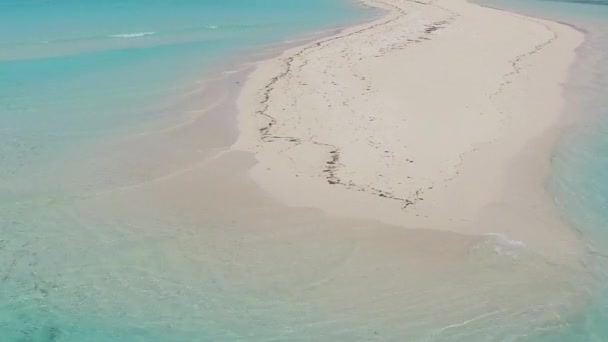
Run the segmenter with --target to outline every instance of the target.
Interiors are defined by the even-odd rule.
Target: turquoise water
[[[194,247],[176,237],[178,231],[189,237],[194,228],[183,222],[175,223],[165,216],[143,215],[106,210],[110,205],[85,202],[99,192],[116,190],[113,186],[145,182],[179,167],[198,153],[199,144],[215,148],[231,143],[208,128],[214,120],[231,119],[191,116],[200,107],[222,93],[200,92],[202,79],[221,65],[226,66],[249,58],[257,49],[305,34],[369,17],[368,10],[345,1],[245,0],[115,0],[93,1],[4,0],[0,2],[0,342],[105,341],[213,341],[242,337],[233,321],[219,319],[226,312],[239,308],[227,298],[221,304],[207,297],[213,292],[204,269],[205,260],[193,260],[193,251],[208,242],[203,239]],[[186,132],[175,129],[172,146],[148,138],[165,125],[191,119],[200,126]],[[197,298],[202,304],[193,304],[190,299]],[[159,273],[151,275],[145,270],[154,270]],[[122,155],[125,145],[131,150]]]
[[[364,17],[364,11],[341,1],[280,1],[276,0],[248,1],[240,0],[218,1],[118,1],[12,1],[0,1],[0,119],[2,123],[0,153],[2,165],[0,175],[5,182],[12,182],[11,177],[34,176],[32,172],[43,167],[50,159],[94,138],[130,129],[134,125],[164,115],[180,115],[174,109],[168,114],[167,107],[193,88],[196,80],[202,78],[205,72],[227,56],[264,44],[275,43],[301,33],[330,27]]]

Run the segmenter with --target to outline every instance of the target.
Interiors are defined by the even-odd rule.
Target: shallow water
[[[244,174],[254,161],[245,153],[221,153],[234,137],[233,108],[229,103],[214,105],[236,90],[244,73],[212,73],[221,78],[209,83],[205,77],[228,59],[298,35],[365,18],[371,13],[340,1],[121,1],[89,2],[4,1],[0,5],[0,249],[0,336],[2,341],[161,341],[406,341],[537,341],[536,331],[559,331],[566,320],[582,332],[589,321],[571,313],[587,309],[589,299],[579,291],[578,271],[550,264],[518,243],[499,236],[470,236],[404,229],[366,221],[339,220],[312,209],[287,208],[267,197]]]
[[[385,340],[442,341],[501,340],[526,333],[530,327],[555,320],[555,316],[586,301],[573,292],[575,272],[529,253],[523,246],[498,236],[474,237],[429,231],[411,231],[374,222],[339,220],[310,209],[286,208],[264,195],[245,176],[246,168],[254,162],[246,153],[231,153],[185,170],[178,175],[82,198],[20,205],[18,218],[14,208],[3,212],[14,214],[2,223],[4,240],[2,247],[2,317],[0,328],[7,341],[288,341]]]
[[[173,239],[185,239],[179,232],[189,226],[174,215],[150,218],[104,211],[98,200],[102,194],[117,193],[190,169],[234,140],[230,107],[207,114],[204,109],[224,98],[235,80],[229,76],[209,89],[203,79],[219,65],[236,65],[235,54],[253,56],[255,50],[315,31],[324,30],[369,17],[370,11],[343,1],[245,1],[241,0],[165,1],[6,1],[0,2],[0,202],[0,341],[178,341],[209,340],[204,333],[213,329],[213,316],[179,325],[184,317],[193,316],[196,310],[183,311],[177,318],[169,306],[149,307],[147,303],[173,303],[166,298],[175,298],[175,303],[191,300],[181,285],[200,271],[180,258],[185,277],[160,271],[167,279],[161,287],[162,275],[145,278],[147,267],[135,264],[153,262],[173,267],[170,253],[157,252],[157,245],[169,245]],[[138,288],[126,275],[146,279],[147,289],[129,298],[127,288]],[[145,314],[152,311],[172,317],[165,320]]]
[[[281,41],[303,33],[330,28],[368,16],[367,11],[340,1],[287,1],[267,0],[254,2],[239,0],[219,1],[130,1],[118,0],[87,2],[71,1],[9,1],[0,2],[0,117],[1,121],[0,174],[4,183],[13,184],[16,178],[35,177],[52,160],[96,139],[105,139],[112,134],[124,134],[161,119],[173,120],[205,102],[191,94],[200,80],[216,65],[232,55],[246,53],[253,48]]]

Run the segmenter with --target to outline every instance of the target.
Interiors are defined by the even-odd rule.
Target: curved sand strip
[[[367,4],[388,10],[388,14],[373,22],[344,30],[339,34],[287,52],[278,58],[261,63],[251,76],[240,99],[240,137],[234,148],[253,152],[259,162],[251,172],[252,177],[267,191],[291,206],[316,207],[340,216],[374,219],[411,228],[427,228],[471,234],[499,234],[518,241],[547,256],[571,258],[578,250],[577,237],[562,222],[545,189],[551,150],[560,126],[561,86],[575,57],[575,49],[583,40],[582,34],[564,25],[470,4],[463,0],[422,2],[399,0],[368,0]]]

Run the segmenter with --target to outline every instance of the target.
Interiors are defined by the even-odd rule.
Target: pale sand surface
[[[408,228],[443,230],[469,234],[500,234],[548,257],[573,260],[579,250],[578,238],[561,220],[545,188],[552,146],[561,126],[562,84],[575,57],[575,49],[583,40],[583,34],[565,25],[474,5],[462,0],[419,2],[399,0],[368,0],[367,4],[389,10],[387,15],[373,22],[347,29],[335,36],[288,51],[280,57],[261,63],[250,77],[239,101],[240,138],[233,148],[253,152],[258,162],[250,174],[263,189],[290,206],[313,207],[344,217],[373,219]]]

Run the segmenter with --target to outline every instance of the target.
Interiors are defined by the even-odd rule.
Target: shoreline
[[[372,18],[357,19],[337,25],[333,25],[310,32],[302,32],[297,35],[288,37],[284,40],[241,49],[237,54],[227,56],[221,63],[215,64],[197,77],[196,85],[179,99],[167,102],[164,106],[163,115],[136,126],[125,132],[116,132],[109,141],[96,141],[86,147],[96,149],[96,155],[104,155],[107,150],[119,151],[102,163],[109,166],[115,163],[123,164],[134,156],[151,155],[155,158],[140,160],[144,168],[152,171],[148,176],[149,180],[133,185],[130,180],[117,180],[110,191],[102,188],[91,192],[96,196],[175,177],[222,157],[239,138],[237,101],[249,76],[259,63],[278,58],[286,51],[338,34],[344,30],[356,25],[363,25],[377,19],[374,15]],[[94,170],[86,170],[80,165],[75,165],[71,168],[77,173],[94,174]],[[183,150],[186,145],[189,153],[174,154],[174,150]],[[176,120],[174,109],[184,113]],[[167,139],[171,134],[179,135],[179,139]],[[74,178],[72,174],[68,173],[67,178]],[[90,155],[88,149],[85,154]],[[157,164],[162,160],[162,165]]]
[[[574,59],[574,51],[583,40],[582,34],[562,24],[460,1],[456,4],[382,1],[365,1],[368,5],[390,10],[384,17],[341,30],[338,34],[289,50],[278,57],[260,63],[249,77],[239,99],[239,139],[232,149],[252,152],[259,162],[249,174],[265,191],[290,206],[315,207],[337,216],[371,219],[408,228],[442,230],[475,235],[500,234],[509,240],[518,242],[547,257],[573,261],[579,258],[579,240],[562,221],[545,187],[551,151],[564,120],[560,115],[563,108],[561,83],[565,81]],[[446,46],[445,35],[464,36],[460,31],[475,29],[474,25],[462,22],[463,15],[485,23],[482,15],[494,17],[508,25],[526,26],[513,34],[525,40],[491,56],[494,69],[488,68],[493,77],[478,74],[457,79],[487,83],[479,90],[496,89],[484,103],[478,96],[448,99],[456,105],[466,107],[471,105],[486,117],[466,117],[468,126],[461,127],[461,147],[452,149],[446,158],[437,150],[425,148],[422,142],[407,141],[417,149],[415,159],[396,146],[400,139],[374,139],[384,153],[361,146],[366,158],[358,158],[354,149],[359,140],[352,134],[361,131],[377,138],[381,132],[394,135],[411,133],[395,113],[403,110],[407,120],[416,121],[406,112],[418,110],[431,115],[447,108],[425,108],[426,103],[435,99],[428,95],[413,107],[401,109],[401,101],[384,110],[391,116],[383,126],[369,131],[366,127],[387,117],[355,117],[364,110],[375,110],[393,99],[376,95],[394,88],[402,80],[392,80],[390,86],[381,82],[391,76],[388,69],[374,79],[374,68],[384,68],[373,60],[388,59],[400,74],[412,70],[395,61],[396,56],[406,59],[415,54],[418,69],[425,70],[440,66],[448,73],[450,66],[432,65],[424,59],[437,50],[457,52],[464,58],[487,51],[474,51],[483,44],[471,41],[469,51],[454,51],[458,46]],[[538,125],[524,134],[514,134],[512,123],[526,128],[526,117],[503,113],[513,110],[532,113],[539,105],[525,101],[521,89],[539,87],[552,102],[549,109],[542,109]],[[350,57],[355,49],[377,49],[376,54],[359,53],[359,60],[351,63],[359,68],[359,80],[349,79],[348,73],[321,74],[319,65]],[[360,103],[347,122],[329,113],[341,105],[334,100],[314,95],[334,88],[356,103],[356,97],[371,98],[367,103]],[[433,123],[459,124],[453,118],[441,116],[416,123],[436,139],[450,131],[434,129]],[[562,56],[554,63],[552,72],[540,72],[538,67],[547,61],[540,57],[557,45]],[[381,165],[385,156],[387,152],[394,159],[406,159],[370,171],[365,159]],[[313,119],[298,117],[298,123],[282,112],[303,109],[313,113]],[[327,114],[341,130],[328,131],[327,126],[318,122]],[[388,34],[381,45],[368,39],[377,33]],[[416,170],[418,161],[429,153],[437,156]],[[535,71],[542,79],[534,85],[524,78]],[[357,88],[348,84],[370,80],[378,84]],[[400,186],[400,174],[405,174],[414,186]],[[531,176],[510,178],[508,170],[513,169]],[[527,147],[519,142],[531,141],[544,134],[546,138]],[[322,102],[330,110],[311,106],[306,109],[306,103]],[[485,173],[483,163],[501,164]],[[492,132],[467,140],[467,135],[478,134],[479,130]],[[462,201],[467,191],[480,198]],[[403,88],[416,91],[417,85],[410,81]],[[522,159],[520,151],[525,150],[537,152]],[[285,103],[288,98],[303,99],[295,104]],[[339,56],[332,44],[341,46],[343,55]],[[454,90],[455,84],[442,90],[445,95]],[[406,32],[396,37],[391,36],[397,28]],[[317,70],[302,71],[314,63]],[[429,146],[434,142],[432,138],[422,139]],[[491,40],[492,32],[481,38]],[[418,75],[424,84],[425,72]],[[331,88],[323,81],[336,83]],[[345,151],[351,142],[353,151]],[[408,176],[408,166],[415,175]],[[565,248],[555,248],[556,241]],[[375,85],[377,93],[369,95]],[[520,158],[519,163],[506,161]],[[441,159],[452,159],[442,165]],[[391,170],[401,171],[390,175]]]
[[[353,151],[374,162],[378,151],[384,160],[415,160],[376,165],[385,170],[409,171],[410,185],[419,186],[432,164],[452,155],[459,157],[467,137],[480,130],[493,137],[512,136],[492,128],[509,117],[490,110],[484,115],[468,116],[462,101],[475,108],[495,108],[473,96],[490,87],[485,96],[493,94],[504,79],[494,77],[498,60],[500,76],[511,71],[503,50],[486,52],[488,80],[476,83],[484,74],[468,73],[479,62],[469,61],[495,33],[479,34],[480,42],[466,42],[460,38],[483,26],[464,17],[443,25],[445,10],[419,3],[391,1],[408,7],[390,23],[391,13],[370,23],[357,25],[257,63],[239,96],[240,102],[232,101],[247,70],[238,68],[207,84],[215,94],[226,94],[221,105],[163,130],[138,134],[100,147],[100,153],[92,153],[95,163],[79,164],[76,175],[105,175],[104,181],[113,185],[110,190],[51,204],[71,215],[37,240],[61,253],[38,274],[54,280],[58,267],[83,267],[73,280],[86,276],[85,285],[97,289],[85,301],[71,302],[71,295],[64,307],[102,307],[91,314],[104,319],[124,311],[127,323],[144,321],[155,336],[207,336],[211,339],[352,340],[476,340],[465,336],[502,340],[541,328],[558,329],[590,302],[579,284],[587,279],[576,258],[579,245],[569,232],[547,225],[528,240],[499,225],[485,229],[481,220],[462,226],[458,221],[441,222],[442,214],[456,212],[451,196],[461,196],[463,188],[480,191],[479,163],[495,162],[484,155],[463,159],[457,176],[434,189],[446,203],[437,202],[430,194],[403,210],[403,202],[366,191],[349,190],[342,183],[350,177],[382,190],[400,175],[386,171],[383,184],[374,165],[352,163]],[[527,161],[507,162],[515,149],[481,149],[496,159],[498,189],[507,185],[500,177],[511,172],[504,165],[524,165],[526,170],[532,169]],[[550,202],[537,187],[521,192],[526,180],[516,176],[513,196],[535,193],[534,215],[556,219],[545,211]],[[448,148],[436,136],[445,125],[456,131],[460,122],[435,113],[455,113],[467,123],[460,138],[453,137]],[[264,98],[276,123],[263,136],[264,116],[255,113]],[[238,143],[230,148],[224,144],[232,140],[223,126],[233,126],[236,108],[240,106]],[[555,241],[554,231],[563,234],[555,255],[544,250],[539,240]],[[437,217],[417,217],[426,202],[435,203]],[[377,149],[356,144],[356,137],[376,137]],[[521,212],[496,208],[503,222]],[[64,225],[78,218],[67,237],[75,243],[66,244]],[[517,55],[530,51],[527,39],[515,48]],[[393,139],[412,137],[405,151]],[[100,229],[80,229],[88,222],[101,222]],[[503,23],[490,16],[486,22],[503,29]],[[56,279],[71,294],[70,280]],[[488,193],[514,200],[493,187]],[[82,263],[78,257],[85,249],[92,251]],[[454,71],[452,59],[461,60],[462,67]],[[473,207],[487,197],[478,197],[467,205]],[[445,63],[432,60],[450,53]],[[545,153],[536,141],[531,150]],[[300,140],[289,139],[293,127]],[[303,139],[308,132],[316,132],[314,139]],[[97,264],[103,255],[103,268],[89,267]],[[529,93],[535,86],[515,89]],[[540,115],[539,125],[552,116]],[[283,74],[286,59],[291,69]],[[437,140],[437,149],[426,145]],[[506,86],[500,99],[513,87]],[[201,101],[215,96],[205,93]],[[528,125],[526,117],[516,123]],[[451,80],[447,75],[465,77]]]

